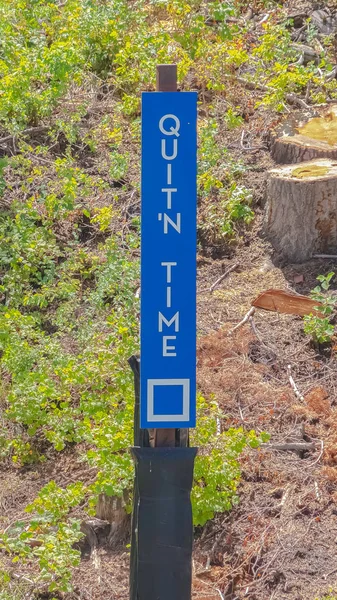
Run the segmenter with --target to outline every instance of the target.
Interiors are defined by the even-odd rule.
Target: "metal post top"
[[[177,92],[177,64],[162,64],[157,66],[156,73],[156,87],[157,91],[170,92]]]

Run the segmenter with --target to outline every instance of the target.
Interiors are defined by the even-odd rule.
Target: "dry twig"
[[[287,369],[289,381],[292,388],[296,397],[301,401],[303,402],[304,400],[304,398],[298,389],[292,376],[291,371],[291,365],[288,365]]]
[[[229,335],[232,335],[237,329],[241,328],[244,324],[248,322],[249,318],[255,313],[255,307],[251,307],[251,308],[247,313],[243,319],[233,328],[229,331]]]
[[[318,456],[309,466],[311,467],[318,463],[320,460],[323,454],[324,450],[324,444],[323,440],[318,440],[321,446],[320,452]]]
[[[313,258],[331,259],[336,259],[337,257],[337,255],[335,254],[333,255],[332,253],[331,255],[327,254],[315,254],[314,253]]]
[[[212,285],[209,289],[210,292],[213,292],[216,287],[226,278],[228,274],[235,270],[239,265],[239,263],[235,263],[235,264],[228,268]]]

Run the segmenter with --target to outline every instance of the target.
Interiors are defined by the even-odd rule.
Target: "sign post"
[[[138,389],[139,363],[130,362],[135,374],[137,403],[140,395],[140,418],[137,404],[135,431],[148,431],[147,435],[134,435],[140,445],[133,448],[136,470],[132,532],[130,600],[191,600],[191,562],[193,537],[192,514],[190,498],[196,449],[187,447],[188,429],[195,426],[196,414],[196,141],[197,94],[193,92],[176,93],[176,65],[159,65],[157,69],[157,93],[147,92],[142,94],[142,162],[141,333],[140,389]]]

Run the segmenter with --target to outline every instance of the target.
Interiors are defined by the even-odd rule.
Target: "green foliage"
[[[114,210],[112,206],[106,206],[108,207],[104,207],[97,211],[97,213],[91,218],[91,222],[94,223],[98,223],[100,231],[104,232],[104,231],[108,230],[113,216],[114,214]],[[90,212],[89,214],[86,216],[90,216]]]
[[[56,3],[28,2],[24,0],[0,0],[0,34],[2,42],[0,57],[0,91],[1,95],[0,120],[10,131],[17,132],[29,125],[36,125],[40,120],[51,118],[54,108],[60,109],[54,121],[55,128],[62,130],[71,142],[75,142],[78,135],[78,126],[88,109],[88,94],[84,92],[81,103],[74,103],[69,99],[76,89],[89,90],[95,77],[110,82],[120,100],[120,111],[130,117],[139,115],[139,91],[154,84],[155,63],[179,62],[179,78],[183,80],[193,66],[205,88],[217,91],[225,89],[227,78],[234,68],[245,67],[243,75],[268,87],[263,103],[281,110],[285,107],[286,95],[294,91],[303,91],[309,82],[315,95],[331,65],[326,52],[320,64],[297,65],[298,53],[291,44],[290,31],[285,24],[275,24],[276,18],[264,23],[255,48],[249,55],[246,49],[249,32],[238,32],[238,24],[228,21],[228,17],[240,16],[240,3],[216,1],[205,4],[199,1],[174,0],[170,2],[135,0],[130,12],[128,0],[116,0],[112,2],[93,3],[86,0],[70,0],[60,6]]]
[[[59,450],[63,449],[66,443],[83,439],[93,441],[97,433],[94,422],[109,425],[111,410],[119,421],[118,412],[124,415],[126,401],[132,403],[131,377],[125,370],[126,360],[136,349],[137,324],[136,320],[137,304],[134,295],[138,273],[137,264],[127,260],[111,240],[105,247],[106,260],[104,264],[84,269],[77,263],[85,282],[85,274],[95,277],[96,287],[83,292],[89,306],[79,321],[73,336],[80,346],[86,341],[83,351],[75,355],[64,351],[56,336],[50,337],[41,327],[41,314],[25,315],[15,308],[0,312],[2,360],[2,369],[12,378],[12,386],[8,398],[8,417],[26,426],[29,436],[41,434]],[[44,286],[39,296],[39,304],[45,306],[51,301],[60,303],[51,323],[60,333],[74,328],[73,316],[78,307],[78,281],[72,278],[69,262],[58,269],[52,284]],[[30,296],[31,304],[36,294]]]
[[[191,440],[192,445],[201,446],[195,464],[194,483],[192,494],[193,517],[195,525],[204,525],[206,521],[213,518],[215,513],[227,511],[238,502],[237,489],[241,474],[239,461],[239,457],[247,446],[257,449],[261,442],[266,442],[270,438],[265,434],[258,435],[253,431],[245,432],[243,428],[235,429],[231,428],[224,432],[220,432],[220,423],[225,417],[215,401],[206,401],[204,397],[198,396],[198,417],[196,430],[192,433]]]
[[[254,213],[250,206],[252,201],[252,194],[245,186],[239,185],[238,180],[245,170],[242,163],[233,161],[229,155],[228,150],[222,147],[219,138],[219,129],[215,119],[211,119],[201,127],[198,172],[198,183],[199,191],[203,200],[199,213],[199,231],[202,241],[213,244],[219,244],[234,238],[239,224],[248,224],[254,219]],[[237,124],[236,120],[241,118],[231,113],[231,119],[235,118],[235,127]]]
[[[128,166],[128,153],[122,154],[118,152],[114,152],[110,154],[111,161],[110,174],[112,179],[118,181],[125,178],[127,172]]]
[[[235,182],[227,189],[222,189],[219,191],[218,202],[210,203],[208,207],[205,209],[204,220],[201,226],[202,231],[210,242],[214,244],[219,244],[225,239],[232,239],[235,235],[237,231],[237,224],[241,223],[250,224],[254,217],[254,213],[250,206],[252,199],[252,193],[244,186],[238,186]]]
[[[53,232],[47,227],[38,227],[37,224],[40,220],[40,216],[35,208],[33,208],[32,202],[28,202],[24,205],[14,205],[8,213],[4,212],[0,213],[0,262],[6,271],[1,281],[0,290],[6,305],[19,302],[27,289],[33,287],[37,288],[47,283],[53,279],[55,268],[55,262],[60,254]]]
[[[130,405],[123,411],[116,411],[114,419],[100,410],[99,415],[100,421],[95,422],[87,417],[83,425],[84,439],[95,443],[86,455],[90,464],[98,469],[97,481],[87,487],[79,481],[61,489],[53,480],[40,490],[38,497],[25,509],[31,516],[30,522],[20,521],[11,526],[2,537],[0,547],[11,555],[13,563],[20,561],[23,566],[34,557],[39,563],[39,573],[35,577],[34,582],[37,586],[45,584],[50,592],[58,590],[65,592],[71,590],[71,570],[79,564],[80,554],[75,545],[81,538],[80,521],[72,516],[72,511],[85,501],[94,506],[98,494],[125,497],[125,492],[131,493],[133,481],[133,464],[129,452],[123,452],[131,446],[133,426],[132,406]],[[242,428],[219,432],[220,422],[225,418],[214,400],[206,401],[204,397],[198,396],[198,426],[192,434],[191,444],[199,446],[199,454],[196,460],[194,482],[192,494],[193,517],[195,525],[203,525],[218,512],[227,511],[238,502],[237,487],[240,480],[239,458],[246,447],[258,448],[261,442],[265,442],[269,437],[265,434],[258,435],[253,431],[245,432]]]
[[[8,165],[8,161],[7,158],[1,158],[0,161],[0,197],[2,197],[6,188],[6,183],[4,174],[6,166]]]
[[[230,130],[235,128],[241,126],[244,122],[243,118],[239,115],[238,115],[234,109],[231,108],[230,107],[225,115],[225,122],[227,126]]]
[[[331,272],[326,275],[318,275],[317,280],[321,283],[313,289],[311,293],[311,298],[322,305],[316,308],[322,313],[322,317],[311,314],[304,317],[304,330],[305,334],[311,336],[314,342],[319,344],[331,342],[334,332],[334,327],[330,322],[331,316],[334,311],[337,301],[336,297],[331,295],[326,295],[330,287],[330,282],[336,273]]]
[[[68,515],[72,508],[82,502],[84,495],[84,486],[80,483],[71,484],[65,489],[59,488],[52,480],[40,491],[38,497],[26,510],[33,515],[28,525],[23,521],[14,523],[1,538],[0,547],[12,555],[12,563],[20,561],[24,563],[34,557],[38,560],[39,572],[35,577],[34,583],[38,585],[45,584],[51,592],[57,590],[65,592],[71,591],[71,569],[79,565],[80,557],[80,552],[73,547],[83,535],[80,530],[80,522]]]
[[[30,583],[24,580],[20,580],[20,578],[12,579],[9,574],[7,569],[0,563],[0,600],[23,600],[29,595],[31,587]]]

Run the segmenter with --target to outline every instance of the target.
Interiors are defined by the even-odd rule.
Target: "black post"
[[[138,466],[135,462],[135,475],[133,495],[133,508],[131,528],[131,546],[130,569],[130,600],[137,600],[138,596],[138,546],[137,542],[138,520],[139,491],[138,478]],[[134,445],[138,447],[149,447],[149,436],[147,430],[140,430],[140,361],[139,356],[132,355],[128,361],[132,369],[134,376],[135,402],[134,417]]]
[[[137,512],[137,532],[134,538],[136,561],[135,576],[136,586],[132,584],[130,600],[191,600],[193,528],[190,495],[193,479],[194,460],[197,452],[197,448],[132,448],[136,466],[138,488],[137,492],[138,504],[135,508]]]
[[[140,360],[139,356],[134,355],[130,357],[128,362],[133,372],[134,376],[135,401],[134,422],[134,446],[145,447],[150,446],[149,435],[148,430],[144,429],[140,429]]]

